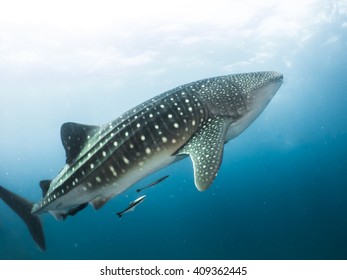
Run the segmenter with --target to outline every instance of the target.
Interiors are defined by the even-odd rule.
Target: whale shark
[[[263,111],[282,84],[283,75],[273,71],[265,71],[227,75],[204,79],[182,85],[158,95],[128,111],[113,121],[102,125],[88,125],[69,122],[61,126],[61,138],[66,154],[66,165],[53,180],[44,180],[40,182],[43,198],[34,204],[0,186],[0,198],[21,217],[28,227],[33,239],[42,251],[46,249],[45,240],[39,215],[48,212],[58,220],[62,220],[83,210],[89,203],[95,209],[99,209],[112,198],[120,194],[142,179],[154,172],[186,157],[190,158],[193,165],[195,185],[199,191],[205,191],[213,182],[221,164],[224,146],[227,142],[242,133]]]

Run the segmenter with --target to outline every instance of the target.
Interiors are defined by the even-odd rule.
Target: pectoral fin
[[[207,189],[212,183],[217,174],[221,163],[226,133],[230,123],[226,117],[216,117],[209,119],[188,142],[188,143],[179,150],[178,155],[183,154],[188,154],[193,162],[195,184],[198,190],[203,191]]]

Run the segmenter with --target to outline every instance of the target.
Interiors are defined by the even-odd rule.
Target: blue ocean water
[[[49,214],[42,215],[48,251],[43,253],[38,250],[23,222],[0,200],[0,259],[347,259],[347,253],[347,117],[346,109],[347,101],[347,4],[343,1],[304,1],[300,7],[278,1],[265,1],[263,5],[247,1],[239,7],[244,15],[242,20],[237,17],[239,11],[230,9],[230,15],[224,13],[226,3],[221,1],[220,6],[208,13],[202,4],[200,17],[188,20],[196,7],[176,10],[175,17],[162,6],[154,15],[139,17],[136,25],[128,7],[120,7],[116,15],[125,14],[119,21],[114,21],[105,7],[96,9],[96,13],[111,20],[98,24],[96,17],[86,26],[82,20],[73,25],[70,17],[63,17],[67,25],[59,25],[47,16],[34,20],[12,21],[0,15],[0,184],[30,200],[37,201],[41,198],[40,180],[54,178],[65,164],[65,153],[60,141],[60,125],[67,121],[91,124],[102,124],[114,119],[125,111],[155,95],[179,85],[203,78],[232,73],[273,70],[283,73],[284,83],[264,112],[246,131],[225,146],[223,161],[216,180],[206,192],[198,192],[194,185],[191,161],[187,158],[146,178],[96,211],[90,207],[59,223]],[[116,214],[138,196],[135,190],[165,175],[171,175],[167,180],[142,192],[148,196],[134,211],[119,219]],[[255,5],[254,9],[244,9],[251,3]]]

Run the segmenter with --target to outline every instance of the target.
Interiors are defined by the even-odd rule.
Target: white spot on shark
[[[114,167],[111,165],[110,164],[109,168],[112,173],[114,177],[117,177],[117,172],[116,172]]]
[[[128,165],[130,162],[124,155],[123,158],[124,163]]]

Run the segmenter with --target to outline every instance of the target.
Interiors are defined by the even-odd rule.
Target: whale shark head
[[[226,142],[235,137],[245,130],[260,114],[264,110],[283,82],[283,75],[277,72],[271,71],[266,72],[260,72],[237,74],[218,77],[211,81],[202,92],[201,96],[205,101],[212,115],[226,117],[230,120],[230,124],[226,138]]]
[[[239,93],[245,107],[240,107],[245,110],[242,112],[240,109],[240,113],[247,116],[250,112],[255,113],[258,115],[262,112],[267,105],[275,94],[281,85],[283,80],[283,75],[279,73],[275,72],[256,72],[258,73],[253,73],[234,75],[231,77],[231,81],[234,86],[238,89]]]

